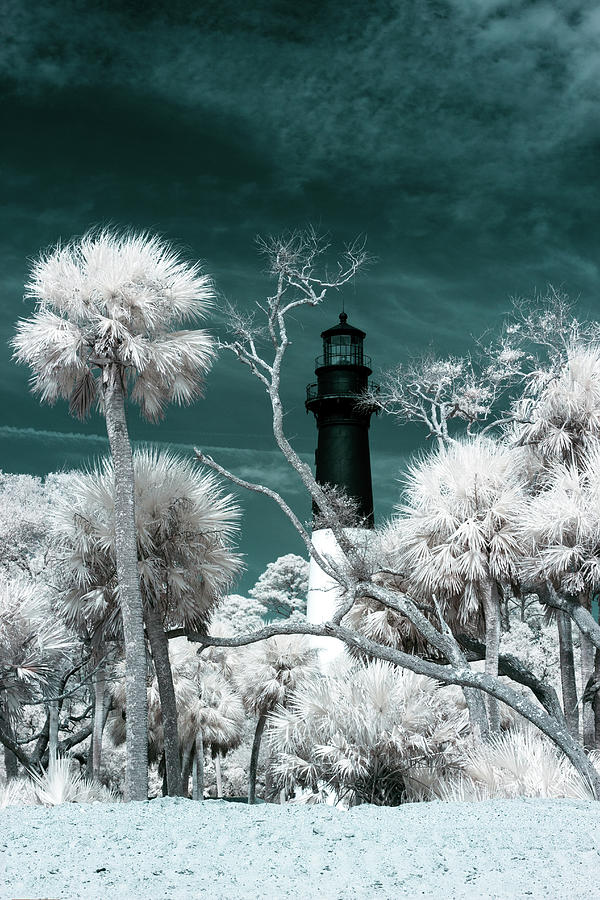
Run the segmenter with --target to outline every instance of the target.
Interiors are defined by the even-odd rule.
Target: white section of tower
[[[341,594],[340,585],[333,579],[311,557],[309,567],[309,582],[307,600],[307,621],[312,624],[320,624],[329,620],[337,609]],[[320,529],[313,532],[312,540],[316,550],[324,559],[330,558],[333,562],[341,560],[341,550],[331,529]],[[344,651],[344,644],[336,638],[322,637],[312,637],[312,643],[319,651],[321,665],[325,667]],[[371,529],[348,528],[344,531],[357,547],[368,545],[373,533]]]

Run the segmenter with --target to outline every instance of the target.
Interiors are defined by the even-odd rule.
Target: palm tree
[[[56,673],[69,653],[77,646],[77,640],[54,615],[47,594],[39,584],[20,577],[0,581],[0,739],[10,751],[16,725],[23,716],[23,706],[53,692]],[[51,758],[56,756],[57,731],[58,723],[55,716],[51,732]],[[19,753],[19,759],[29,769],[28,761]]]
[[[553,376],[535,380],[526,397],[517,406],[518,419],[522,422],[513,430],[513,439],[530,450],[532,458],[540,464],[551,469],[550,479],[558,490],[559,482],[566,480],[553,467],[562,465],[567,467],[576,480],[578,470],[586,468],[589,455],[595,453],[600,443],[600,346],[579,341],[568,346],[561,364]],[[561,676],[565,709],[573,734],[579,732],[571,624],[568,614],[560,610],[556,612],[561,653]],[[594,648],[588,636],[582,633],[580,637],[582,678],[585,686],[594,669]],[[593,743],[594,724],[593,718],[584,707],[584,739],[587,744]],[[585,590],[579,599],[588,609],[591,597]],[[537,479],[544,485],[546,481],[543,471]],[[600,654],[596,653],[596,666],[600,671]],[[568,499],[566,508],[572,508],[573,499]],[[596,730],[600,732],[600,711]],[[563,519],[558,509],[558,520]]]
[[[600,582],[600,444],[589,444],[588,450],[579,455],[576,464],[556,462],[549,467],[541,490],[530,502],[521,523],[521,532],[530,554],[523,562],[524,575],[536,583],[550,583],[555,590],[577,599],[580,604],[590,611],[593,596]],[[584,729],[584,741],[587,747],[600,746],[600,700],[593,699],[596,716],[596,728]],[[581,641],[582,694],[594,670],[594,652],[586,655],[587,645]],[[563,695],[566,715],[574,729],[577,703],[576,689],[574,685],[567,692],[563,681]]]
[[[342,659],[337,661],[325,677],[308,682],[296,689],[288,699],[287,708],[278,707],[269,717],[270,737],[275,756],[275,773],[288,792],[300,787],[310,792],[309,797],[323,801],[331,798],[350,804],[367,802],[379,805],[396,805],[421,794],[424,786],[440,777],[459,758],[461,745],[469,740],[468,717],[460,691],[455,688],[442,688],[433,680],[379,660],[362,663]]]
[[[261,742],[268,714],[276,705],[285,706],[291,692],[307,680],[319,676],[318,653],[306,637],[297,635],[279,635],[250,646],[245,652],[241,653],[234,671],[234,682],[240,693],[246,708],[258,716],[251,754],[249,780],[248,804],[253,804],[255,800],[257,767]]]
[[[200,662],[197,675],[198,693],[197,703],[193,713],[198,723],[193,747],[194,781],[193,798],[203,799],[203,764],[204,748],[208,746],[215,763],[217,797],[222,797],[221,757],[237,747],[242,741],[245,712],[241,697],[226,678],[220,667],[212,663]]]
[[[399,613],[371,597],[364,596],[356,599],[350,610],[344,617],[342,624],[374,641],[412,654],[421,655],[425,654],[434,659],[440,654],[423,637],[406,616]],[[406,596],[409,587],[407,579],[397,570],[400,537],[394,518],[374,531],[369,544],[369,554],[367,561],[373,572],[373,581]],[[352,657],[365,660],[370,659],[361,650],[347,647],[346,652]]]
[[[195,463],[167,452],[143,450],[134,452],[136,551],[141,580],[144,617],[160,695],[168,791],[171,796],[180,793],[180,768],[176,702],[165,628],[182,627],[194,631],[205,629],[212,610],[241,567],[240,557],[232,550],[232,540],[237,528],[239,510],[231,495],[222,493],[216,476],[201,471]],[[61,600],[61,611],[70,625],[92,631],[101,628],[105,639],[120,639],[122,628],[115,561],[116,545],[114,522],[114,478],[112,461],[106,459],[93,472],[74,476],[69,502],[58,506],[55,512],[55,527],[65,549],[65,577],[68,587]]]
[[[189,403],[197,396],[214,357],[212,340],[204,330],[172,330],[180,324],[204,318],[215,296],[210,278],[200,272],[199,266],[187,264],[171,246],[160,238],[143,233],[119,233],[106,229],[87,233],[84,237],[41,254],[34,264],[25,295],[37,303],[34,315],[19,322],[13,344],[17,361],[29,364],[32,370],[32,389],[44,402],[53,403],[60,397],[68,399],[72,414],[85,418],[96,401],[104,414],[114,467],[116,561],[127,663],[126,685],[128,698],[126,799],[147,799],[147,704],[144,686],[146,664],[142,599],[137,564],[134,507],[134,481],[131,446],[128,435],[125,407],[126,397],[139,405],[143,416],[157,421],[168,402]]]
[[[497,677],[500,633],[499,583],[515,581],[517,573],[517,564],[522,552],[517,526],[525,501],[519,452],[485,438],[479,437],[442,447],[410,468],[406,481],[405,500],[395,525],[398,531],[398,567],[405,574],[412,591],[428,603],[435,597],[452,628],[474,627],[482,612],[485,622],[486,655],[485,668],[487,673]],[[489,697],[490,729],[496,732],[499,727],[498,703]]]

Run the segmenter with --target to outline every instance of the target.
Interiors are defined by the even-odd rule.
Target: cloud
[[[588,131],[600,63],[595,49],[600,23],[596,3],[560,4],[441,2],[390,4],[343,4],[336,2],[281,16],[274,4],[261,4],[248,15],[235,13],[229,5],[200,17],[196,5],[180,3],[174,16],[151,4],[141,21],[115,5],[92,9],[66,1],[29,8],[15,0],[5,19],[14,29],[0,60],[5,75],[25,94],[51,87],[60,89],[102,85],[128,89],[195,113],[199,121],[219,115],[224,123],[261,122],[251,138],[271,159],[304,179],[351,168],[356,178],[380,179],[415,197],[421,181],[427,192],[454,192],[447,177],[470,160],[479,162],[461,178],[481,187],[482,160],[494,160],[496,178],[508,177],[515,159],[533,162]],[[431,123],[428,143],[423,143],[423,122]],[[424,173],[423,158],[438,164]]]
[[[39,453],[40,447],[44,448],[43,456],[39,458],[40,472],[46,473],[64,467],[64,453],[68,454],[68,459],[78,459],[81,465],[90,458],[109,453],[108,439],[102,435],[73,432],[60,432],[30,427],[0,426],[0,435],[5,455],[9,444],[35,446],[35,452]],[[304,489],[299,479],[291,469],[278,450],[262,450],[253,448],[222,446],[202,446],[202,451],[246,481],[261,483],[286,495],[304,495]],[[133,441],[133,446],[153,446],[187,455],[194,455],[194,444],[168,441]],[[19,464],[19,455],[14,455],[12,466]],[[301,456],[309,464],[312,460],[308,453]]]
[[[511,294],[527,295],[550,280],[591,305],[600,288],[597,254],[600,193],[597,170],[600,9],[593,0],[447,0],[302,3],[148,0],[141,14],[137,2],[63,0],[32,4],[5,0],[0,68],[3,92],[2,242],[0,336],[10,338],[17,316],[29,313],[20,301],[29,258],[50,243],[105,220],[157,230],[184,244],[191,257],[205,259],[222,293],[247,307],[269,290],[254,244],[255,236],[313,222],[341,242],[365,231],[379,263],[344,294],[351,321],[367,330],[367,350],[378,370],[432,345],[438,354],[468,351],[471,337],[499,324]],[[264,477],[301,502],[296,483],[272,450],[268,404],[262,391],[235,362],[222,357],[209,377],[206,400],[188,410],[172,410],[158,429],[131,418],[131,436],[189,447],[193,440],[210,445],[230,467],[260,481]],[[78,464],[103,438],[70,437],[71,422],[63,403],[49,411],[27,395],[27,372],[12,365],[6,346],[0,361],[3,420],[14,427],[36,425],[50,435],[1,431],[4,459],[27,470]],[[316,428],[303,409],[304,387],[312,377],[320,330],[335,323],[340,298],[332,296],[323,308],[297,317],[284,373],[288,432],[311,461]],[[421,438],[416,429],[393,430],[382,420],[372,426],[378,507],[390,510],[397,492],[392,473]],[[250,498],[254,550],[263,559],[280,538],[274,525],[260,538],[270,507]],[[94,418],[80,429],[100,432],[104,423]]]

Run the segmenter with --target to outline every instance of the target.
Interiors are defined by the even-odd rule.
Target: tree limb
[[[550,715],[554,717],[560,724],[566,726],[566,720],[555,690],[550,686],[545,684],[530,670],[526,668],[520,660],[511,654],[500,654],[498,658],[499,668],[499,674],[510,678],[514,681],[530,688],[534,694]],[[484,660],[486,655],[486,647],[484,643],[466,635],[457,635],[457,639],[461,646],[470,651],[475,659]]]

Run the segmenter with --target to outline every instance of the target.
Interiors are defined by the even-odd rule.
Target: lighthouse
[[[365,332],[349,324],[347,313],[339,314],[339,323],[321,333],[323,344],[322,353],[316,360],[316,382],[307,386],[306,409],[314,414],[318,433],[315,461],[317,483],[339,488],[356,501],[362,527],[345,529],[348,536],[359,546],[367,544],[374,525],[374,516],[369,441],[369,430],[372,410],[356,402],[369,385],[369,377],[372,373],[370,358],[364,354]],[[311,559],[310,563],[307,614],[308,622],[319,624],[331,618],[339,599],[339,586]],[[341,552],[330,528],[313,530],[312,542],[320,554],[335,558]],[[344,646],[335,638],[319,638],[314,641],[321,651],[321,658],[325,662],[339,654]]]

